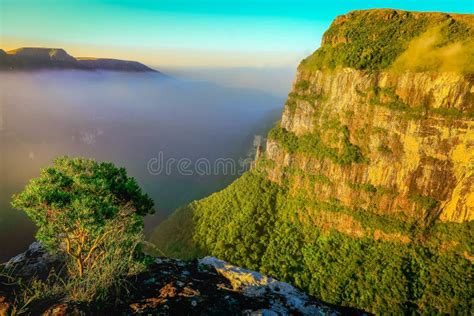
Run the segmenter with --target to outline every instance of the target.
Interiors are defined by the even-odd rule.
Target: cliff
[[[48,254],[39,243],[33,243],[27,251],[15,257],[0,267],[0,316],[26,312],[33,315],[101,315],[105,314],[122,315],[141,314],[190,315],[223,315],[262,314],[335,315],[349,313],[357,315],[362,313],[357,310],[337,307],[316,300],[287,284],[253,271],[243,269],[212,257],[208,257],[193,261],[184,261],[161,257],[149,265],[148,270],[126,280],[128,292],[109,297],[110,304],[87,304],[79,302],[62,301],[61,297],[45,299],[31,289],[24,292],[30,297],[15,297],[20,285],[35,284],[35,280],[42,280],[52,271],[61,271],[62,262],[59,256]],[[27,303],[24,307],[20,302]],[[14,277],[17,282],[11,282]]]
[[[270,179],[280,183],[285,179],[290,181],[294,190],[306,189],[310,197],[319,200],[338,199],[344,206],[368,208],[376,214],[395,214],[401,212],[425,224],[438,218],[443,220],[460,222],[474,219],[474,175],[472,167],[474,160],[474,101],[473,77],[450,73],[413,73],[393,74],[389,72],[368,73],[358,70],[346,68],[330,73],[318,70],[314,72],[300,71],[283,113],[280,126],[287,134],[277,133],[271,134],[267,144],[266,158],[275,162],[275,167],[268,169]],[[320,138],[318,146],[323,150],[334,150],[335,156],[321,157],[316,148],[293,147],[286,143],[289,139],[296,144],[304,142],[307,136]],[[357,149],[362,158],[346,163],[336,158],[344,153],[346,142]],[[312,175],[329,178],[331,183],[304,184],[304,178]],[[302,173],[294,173],[295,169]]]
[[[106,70],[132,72],[156,72],[156,71],[138,62],[113,59],[91,58],[76,58],[68,54],[64,49],[54,48],[47,48],[27,47],[8,51],[8,52],[1,50],[0,55],[0,70],[21,70],[58,69],[93,70]]]
[[[462,52],[470,55],[469,64],[458,71],[441,71],[438,63],[422,71],[399,65],[417,41],[436,30],[440,37],[430,44],[432,50],[442,50],[448,47],[465,47],[473,44],[472,16],[434,13],[423,14],[392,10],[354,11],[335,20],[323,38],[322,47],[300,65],[293,87],[286,104],[279,127],[283,132],[277,130],[271,133],[267,145],[266,158],[274,162],[275,167],[268,169],[270,179],[280,183],[284,180],[292,183],[289,190],[298,191],[305,190],[310,198],[322,201],[334,199],[351,208],[363,208],[373,213],[391,215],[401,213],[423,225],[428,225],[438,218],[445,221],[463,222],[474,220],[474,76],[474,72],[469,72],[473,61],[472,52]],[[385,48],[387,54],[393,53],[391,63],[385,66],[374,53],[373,60],[368,58],[368,47],[380,45],[381,37],[388,47],[404,46],[405,50],[394,53]],[[354,53],[362,34],[375,25],[384,25],[364,45],[364,50],[358,55]],[[325,62],[320,53],[329,47],[337,55],[339,51],[348,54],[339,60],[340,66]],[[402,20],[402,27],[397,28],[398,33],[404,34],[406,44],[399,44],[400,38],[395,32],[390,39],[386,33]],[[355,57],[367,61],[356,68],[346,68],[346,61]],[[330,182],[304,183],[308,175],[329,178]],[[350,157],[345,161],[343,156],[351,148],[359,157]],[[367,28],[353,28],[354,24],[371,20]],[[309,139],[314,143],[317,138],[317,146],[304,146]],[[416,29],[416,33],[405,34],[411,29]]]
[[[351,12],[336,18],[323,37],[321,47],[301,62],[283,111],[281,121],[269,132],[266,148],[255,163],[255,167],[224,190],[178,210],[157,228],[152,239],[166,254],[187,257],[210,254],[233,263],[261,271],[295,285],[323,300],[339,305],[355,307],[374,313],[465,313],[472,309],[471,291],[474,229],[474,53],[474,20],[472,15],[410,12],[384,9]]]

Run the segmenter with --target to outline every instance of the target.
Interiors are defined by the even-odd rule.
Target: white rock
[[[289,310],[294,310],[306,315],[338,315],[339,313],[323,305],[317,305],[310,300],[308,296],[294,287],[288,284],[266,276],[260,273],[235,266],[217,258],[208,256],[199,260],[200,264],[212,266],[223,276],[229,280],[234,290],[242,291],[243,294],[250,297],[268,296],[270,295],[275,297],[275,300],[272,300],[271,310],[265,310],[259,311],[264,315],[272,315],[287,314]]]

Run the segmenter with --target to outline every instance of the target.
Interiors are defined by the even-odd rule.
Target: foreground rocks
[[[315,300],[290,285],[253,271],[244,269],[212,257],[207,257],[199,260],[185,261],[158,257],[146,272],[127,280],[128,294],[110,298],[108,306],[98,306],[98,304],[83,304],[75,302],[64,302],[60,299],[32,303],[28,307],[27,313],[35,315],[39,314],[48,315],[128,315],[132,314],[159,315],[294,315],[320,315],[361,314],[357,311],[333,306]],[[47,271],[60,263],[60,258],[48,255],[39,244],[35,243],[24,253],[11,259],[5,266],[17,276],[30,278],[34,275],[43,279]],[[15,302],[13,293],[16,286],[3,275],[0,279],[0,315],[8,315],[14,312]]]

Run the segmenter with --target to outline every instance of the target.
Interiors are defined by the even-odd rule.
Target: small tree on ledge
[[[51,252],[67,254],[67,264],[70,277],[77,278],[84,278],[85,274],[96,277],[109,278],[121,273],[127,273],[136,256],[138,248],[143,239],[143,216],[153,213],[153,201],[143,193],[134,179],[127,176],[125,169],[116,167],[111,163],[105,162],[99,163],[89,159],[61,157],[55,160],[52,166],[42,169],[40,176],[30,181],[23,192],[13,196],[12,207],[24,210],[38,228],[36,238]]]

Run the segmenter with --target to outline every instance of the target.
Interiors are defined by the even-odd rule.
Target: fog
[[[163,68],[157,67],[157,69],[162,69],[177,77],[191,78],[200,81],[204,80],[212,82],[217,82],[223,86],[242,88],[250,88],[266,92],[279,97],[286,98],[293,80],[296,74],[297,64],[286,67],[258,67],[254,68],[248,67],[220,68],[198,68],[200,67]]]
[[[241,88],[223,87],[213,83],[163,77],[154,73],[129,74],[106,72],[59,71],[53,72],[18,73],[0,73],[1,91],[0,124],[0,245],[0,262],[21,251],[33,240],[34,228],[22,211],[10,209],[9,203],[12,194],[21,190],[29,179],[38,175],[40,168],[49,165],[53,158],[62,155],[81,156],[110,161],[127,169],[130,175],[135,177],[141,186],[154,200],[157,207],[157,214],[146,219],[148,230],[175,208],[219,190],[236,178],[238,174],[197,175],[187,176],[178,174],[174,169],[170,174],[153,175],[147,169],[147,163],[162,152],[164,158],[188,158],[194,161],[199,158],[206,158],[212,161],[218,158],[244,158],[251,155],[253,135],[265,133],[277,119],[284,101],[282,96],[256,90]]]

